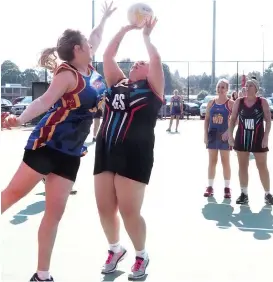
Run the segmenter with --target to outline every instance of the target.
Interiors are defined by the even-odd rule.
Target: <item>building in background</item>
[[[3,86],[1,86],[1,97],[10,100],[12,100],[18,97],[31,95],[31,87],[27,87],[23,86],[20,84],[6,84]]]

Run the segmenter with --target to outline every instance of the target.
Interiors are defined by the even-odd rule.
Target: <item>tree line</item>
[[[214,92],[211,86],[211,75],[206,74],[205,72],[201,75],[190,75],[187,77],[181,77],[178,71],[172,73],[167,63],[163,63],[163,69],[165,77],[165,94],[167,95],[172,93],[174,89],[178,89],[181,94],[188,95],[196,95],[200,93],[206,94]],[[31,87],[32,82],[47,81],[51,81],[52,75],[43,69],[35,69],[29,68],[23,71],[22,72],[15,63],[9,60],[5,60],[1,65],[1,85],[10,84],[20,84],[23,86]],[[266,96],[270,96],[273,92],[273,62],[265,71],[263,76],[260,72],[254,71],[246,75],[251,76],[255,75],[262,85],[263,93]],[[236,90],[238,86],[240,88],[242,76],[237,74],[230,75],[223,75],[216,78],[217,79],[224,77],[230,80],[231,89]],[[124,59],[118,63],[125,74],[128,75],[133,62],[129,59]],[[93,65],[99,73],[103,74],[103,66],[102,62],[94,62]]]

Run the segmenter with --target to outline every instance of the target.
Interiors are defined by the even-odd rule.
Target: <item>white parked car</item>
[[[203,101],[203,102],[200,107],[200,119],[204,119],[205,118],[206,110],[208,102],[215,98],[215,96],[211,95],[207,95],[209,96],[206,96],[204,100]]]

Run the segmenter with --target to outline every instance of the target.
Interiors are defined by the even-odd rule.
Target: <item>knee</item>
[[[99,216],[102,218],[112,217],[117,215],[118,208],[117,203],[109,204],[102,203],[98,203],[97,205]]]
[[[46,221],[54,224],[58,224],[61,220],[63,216],[65,210],[65,206],[56,206],[54,207],[47,207],[45,211],[44,218]]]
[[[119,209],[121,216],[124,221],[124,222],[132,220],[133,218],[137,218],[141,216],[140,212],[141,211],[132,206],[134,205],[127,204],[122,206]]]
[[[211,166],[215,167],[216,166],[218,161],[218,157],[212,157],[214,158],[210,158],[209,161],[209,166]]]
[[[260,174],[260,172],[263,172],[268,171],[268,168],[266,163],[256,163],[257,168]]]

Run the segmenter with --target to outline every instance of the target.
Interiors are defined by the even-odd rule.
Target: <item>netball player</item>
[[[45,212],[39,229],[38,238],[39,247],[37,272],[33,276],[30,281],[54,281],[49,271],[51,256],[58,228],[59,223],[63,215],[68,197],[76,178],[80,163],[80,158],[83,152],[83,144],[89,133],[93,117],[92,110],[96,105],[99,94],[98,85],[102,88],[101,82],[102,78],[89,64],[92,56],[97,49],[100,43],[105,20],[113,13],[111,6],[105,6],[104,14],[101,24],[91,33],[90,42],[78,31],[66,30],[59,39],[56,48],[45,49],[41,57],[40,62],[42,66],[54,71],[53,80],[49,88],[42,96],[31,103],[20,117],[10,116],[5,119],[5,127],[9,128],[23,124],[48,111],[32,132],[27,142],[23,161],[6,189],[1,194],[1,213],[5,211],[30,192],[37,183],[45,176],[46,203]],[[57,67],[54,51],[57,51],[59,57],[64,63]]]
[[[232,109],[234,102],[227,97],[227,93],[229,88],[229,82],[225,79],[220,79],[218,82],[216,87],[217,97],[208,103],[207,108],[204,125],[204,141],[207,147],[209,155],[208,178],[208,186],[204,194],[205,197],[210,197],[214,195],[214,191],[213,187],[216,170],[216,166],[218,161],[218,151],[220,154],[223,170],[224,182],[224,198],[231,198],[230,183],[231,174],[230,161],[230,147],[228,143],[228,127],[229,119]]]
[[[136,28],[132,26],[122,27],[107,47],[103,58],[105,79],[109,88],[105,101],[105,114],[97,137],[94,172],[95,178],[95,191],[100,220],[109,244],[109,254],[101,273],[107,274],[115,271],[119,262],[125,257],[126,250],[120,243],[118,209],[122,217],[125,227],[133,243],[136,253],[136,258],[129,279],[139,279],[145,276],[145,272],[149,262],[148,254],[145,249],[146,231],[146,226],[140,212],[144,197],[145,187],[149,182],[153,165],[154,129],[156,123],[158,112],[162,104],[164,89],[164,77],[160,55],[150,39],[150,35],[156,23],[156,19],[147,22],[143,30],[143,38],[150,58],[149,62],[140,61],[135,63],[130,71],[128,80],[118,65],[115,60],[119,45],[126,33]]]
[[[273,198],[270,192],[270,178],[267,164],[268,140],[271,127],[271,115],[269,106],[267,101],[265,98],[256,96],[259,90],[259,82],[254,77],[246,82],[246,97],[237,99],[235,103],[230,122],[229,133],[229,142],[237,152],[239,167],[239,177],[241,189],[241,194],[235,203],[240,204],[248,204],[248,177],[249,155],[251,151],[254,154],[257,168],[259,172],[261,182],[265,191],[265,200],[266,204],[273,205]],[[234,142],[233,134],[235,123],[239,116],[239,123]],[[264,129],[264,120],[266,125]]]
[[[173,97],[171,98],[171,102],[170,107],[171,117],[169,127],[167,130],[167,132],[171,132],[172,122],[173,124],[173,119],[176,118],[176,132],[178,132],[179,119],[180,119],[182,111],[183,111],[183,107],[182,98],[178,95],[179,93],[177,89],[173,91]]]

